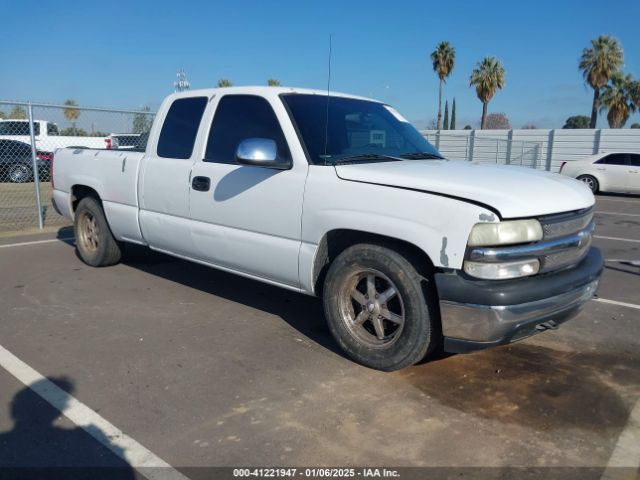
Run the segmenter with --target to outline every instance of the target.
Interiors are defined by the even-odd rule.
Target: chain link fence
[[[136,111],[80,107],[74,104],[58,105],[24,102],[0,101],[0,233],[60,226],[68,224],[68,220],[58,215],[51,205],[51,170],[56,150],[64,148],[86,148],[144,150],[155,114],[147,109]]]

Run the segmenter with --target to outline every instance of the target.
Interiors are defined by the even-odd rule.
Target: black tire
[[[392,371],[407,367],[420,361],[439,344],[440,337],[434,305],[437,300],[423,291],[423,278],[403,255],[388,248],[372,244],[358,244],[345,249],[330,265],[323,287],[323,301],[325,314],[332,335],[347,355],[358,363],[377,370]],[[387,302],[385,294],[392,290],[398,293]],[[368,289],[373,275],[374,290]],[[401,312],[402,324],[397,323]],[[395,315],[395,321],[386,320]],[[374,299],[369,298],[374,291]],[[382,323],[382,333],[378,328]]]
[[[31,165],[24,163],[16,163],[9,166],[7,170],[7,176],[10,182],[15,183],[24,183],[28,182],[33,181],[33,169]]]
[[[581,175],[577,177],[577,180],[579,180],[586,184],[594,194],[598,192],[599,188],[599,184],[597,179],[594,177],[590,175]]]
[[[117,264],[121,260],[122,244],[114,238],[107,221],[102,207],[99,201],[93,197],[86,197],[81,199],[76,209],[74,217],[74,230],[76,241],[76,250],[81,260],[90,266],[99,267]]]

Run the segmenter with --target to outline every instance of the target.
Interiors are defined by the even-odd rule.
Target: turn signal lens
[[[540,265],[538,259],[525,260],[512,262],[498,263],[487,263],[464,261],[464,271],[469,275],[477,278],[494,280],[507,279],[529,276],[538,273]]]

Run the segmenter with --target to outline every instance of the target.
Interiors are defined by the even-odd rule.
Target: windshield
[[[327,129],[327,96],[307,94],[285,94],[281,96],[288,109],[312,163],[317,164],[333,164],[348,161],[378,161],[395,157],[410,159],[443,158],[440,154],[412,125],[390,106],[370,101],[333,96],[329,97],[328,115],[329,125]]]

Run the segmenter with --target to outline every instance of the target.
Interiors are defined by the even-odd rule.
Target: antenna
[[[325,161],[326,163],[326,159],[328,144],[328,136],[329,114],[330,88],[331,80],[331,69],[332,47],[332,36],[330,33],[329,38],[329,46],[328,67],[327,90],[326,114],[325,125],[325,144],[324,149]]]

